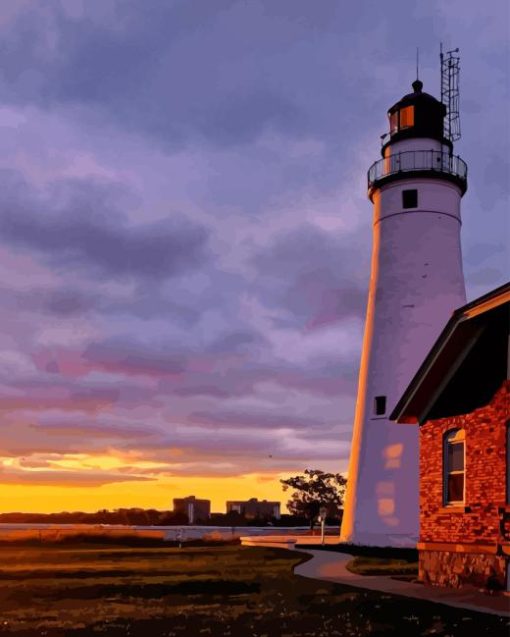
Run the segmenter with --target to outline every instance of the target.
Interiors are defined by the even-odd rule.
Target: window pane
[[[506,463],[507,463],[506,470],[507,477],[506,492],[506,500],[507,504],[510,504],[510,420],[506,424],[506,438],[507,438],[506,442],[507,446]],[[509,571],[510,573],[510,566]]]
[[[464,443],[459,443],[453,444],[449,443],[448,446],[448,471],[464,471]]]
[[[409,106],[400,110],[400,129],[411,127],[414,125],[414,106]]]
[[[390,115],[390,134],[397,132],[398,126],[398,111]]]
[[[448,474],[448,483],[447,498],[448,502],[463,501],[464,499],[464,473],[458,474]]]
[[[412,208],[416,208],[418,205],[418,194],[416,189],[410,190],[402,190],[402,207],[405,209]]]
[[[384,415],[386,411],[386,396],[376,396],[375,399],[375,414],[378,415]]]
[[[465,440],[465,431],[462,429],[457,429],[449,432],[447,438],[448,442],[461,442]]]

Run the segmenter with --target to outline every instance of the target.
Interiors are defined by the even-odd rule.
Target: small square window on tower
[[[376,415],[384,415],[386,411],[386,396],[376,396],[374,400],[374,410]]]
[[[404,209],[415,208],[418,206],[418,196],[417,189],[412,189],[408,190],[402,190],[402,206]]]

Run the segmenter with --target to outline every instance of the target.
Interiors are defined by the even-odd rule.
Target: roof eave
[[[505,303],[510,303],[510,283],[507,283],[455,310],[441,333],[390,415],[390,420],[403,424],[412,424],[423,423],[426,419],[438,392],[444,387],[446,382],[450,379],[460,363],[468,353],[480,335],[481,329],[475,329],[468,337],[466,344],[456,355],[458,360],[449,366],[447,375],[436,389],[432,397],[420,408],[418,394],[424,382],[438,363],[445,351],[452,341],[452,337],[462,324]]]

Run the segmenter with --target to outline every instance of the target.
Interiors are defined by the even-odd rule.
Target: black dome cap
[[[423,82],[417,79],[412,84],[413,92],[405,95],[388,110],[390,114],[403,107],[415,103],[425,104],[426,102],[443,106],[442,103],[433,96],[427,93],[422,91],[423,86]],[[445,113],[446,111],[446,107],[444,107]]]

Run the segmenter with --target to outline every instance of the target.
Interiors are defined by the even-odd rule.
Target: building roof
[[[232,504],[257,504],[274,505],[278,505],[282,504],[278,501],[275,501],[259,500],[256,498],[249,498],[251,499],[245,500],[227,501],[227,505]]]
[[[508,374],[510,317],[510,282],[463,306],[455,311],[390,415],[390,419],[401,423],[422,424],[427,420],[467,413],[487,403]]]
[[[173,498],[173,503],[180,502],[192,502],[203,503],[205,502],[210,503],[210,500],[197,498],[193,495],[190,496],[178,498]]]

